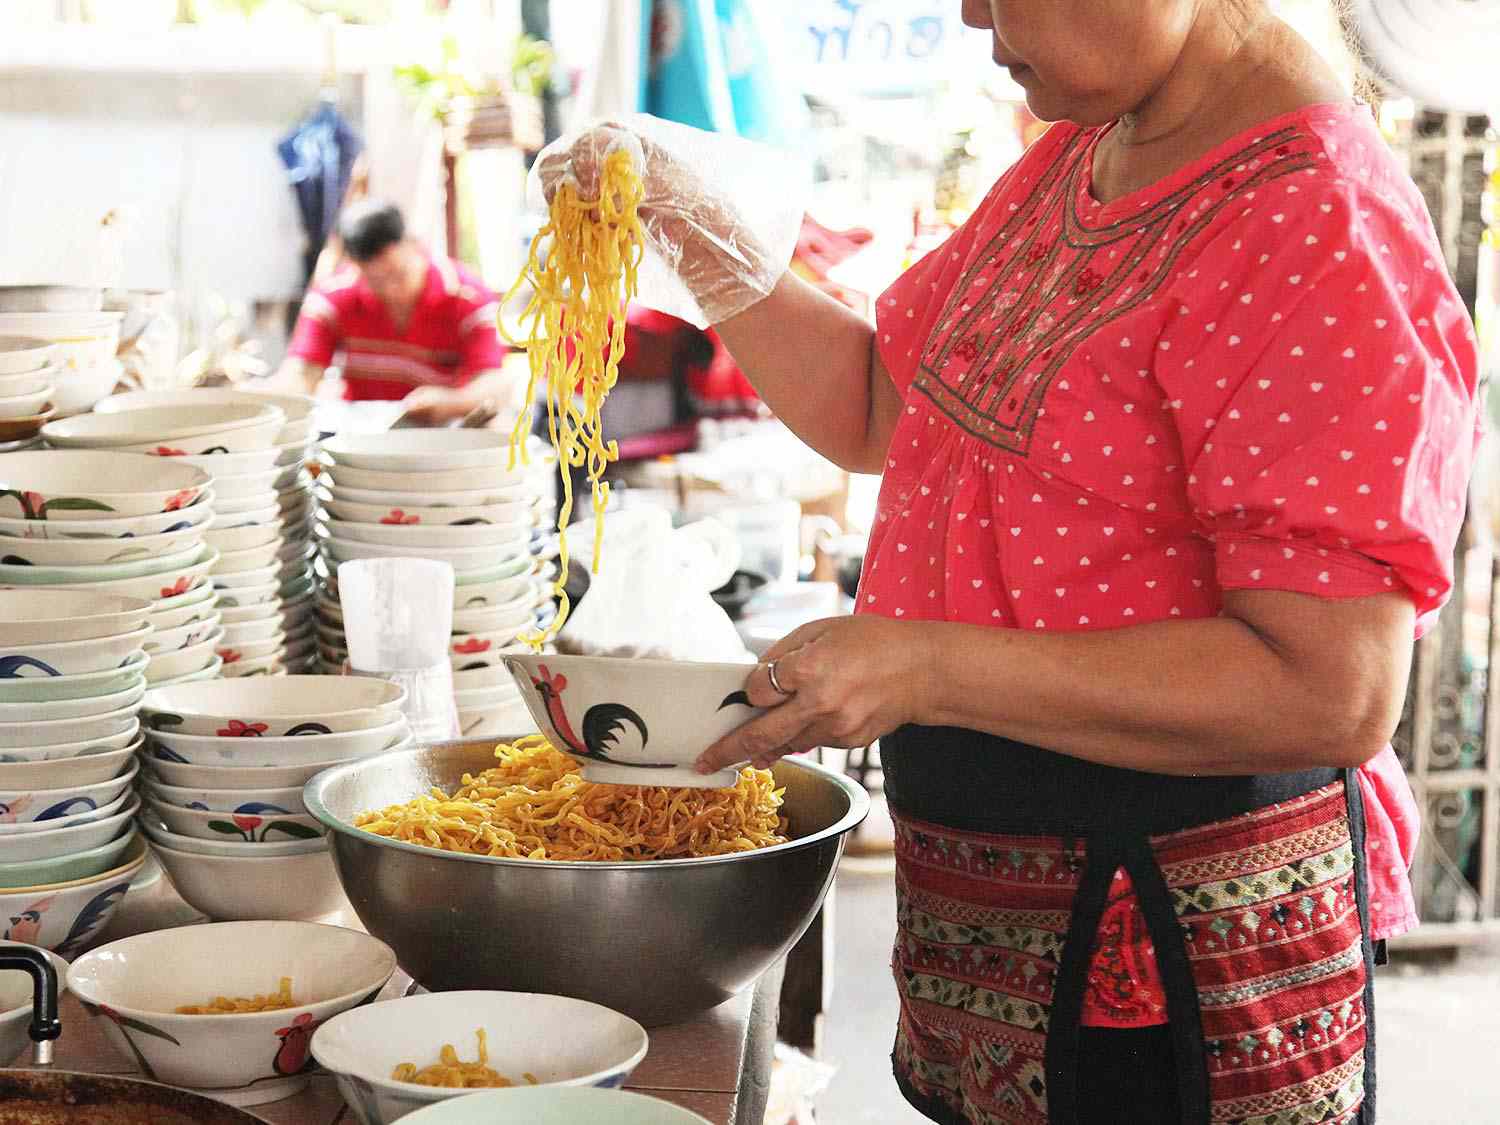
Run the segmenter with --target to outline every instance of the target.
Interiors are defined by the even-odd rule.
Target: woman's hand
[[[765,768],[784,755],[820,747],[861,748],[907,723],[918,721],[934,670],[930,625],[869,616],[824,619],[799,628],[776,645],[750,675],[745,686],[752,704],[768,712],[737,729],[704,752],[695,764],[699,772],[708,773],[748,760],[758,768]],[[778,693],[772,686],[768,666],[775,662],[777,683],[790,695]]]

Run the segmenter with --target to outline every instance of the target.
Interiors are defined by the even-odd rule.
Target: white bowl
[[[134,804],[137,800],[133,793],[121,793],[105,805],[97,805],[91,808],[78,805],[73,806],[74,811],[64,811],[56,806],[49,806],[47,810],[54,815],[36,819],[0,820],[0,854],[4,853],[9,842],[46,832],[56,831],[98,822],[111,818],[123,810],[128,803]]]
[[[455,573],[484,572],[512,564],[519,564],[519,559],[529,561],[523,541],[518,540],[503,546],[462,548],[446,547],[403,547],[372,543],[365,543],[331,537],[324,541],[324,551],[338,562],[370,558],[415,557],[447,562],[454,567]]]
[[[54,393],[54,386],[50,383],[45,383],[37,390],[27,393],[16,393],[0,396],[0,419],[15,419],[35,416],[44,412]]]
[[[154,810],[147,808],[141,812],[141,827],[153,846],[160,846],[197,854],[234,858],[279,857],[327,852],[328,846],[324,837],[301,840],[272,841],[257,843],[230,840],[226,837],[212,839],[187,835],[171,831]]]
[[[277,529],[279,535],[280,509],[273,503],[268,502],[266,505],[252,509],[229,512],[217,512],[209,527],[210,531],[237,529],[255,526],[270,526]]]
[[[54,417],[65,418],[89,411],[97,402],[113,393],[125,376],[123,364],[117,359],[107,356],[79,360],[72,356],[63,355],[61,368],[55,373]],[[69,348],[92,349],[97,346],[103,349],[97,342],[63,345]]]
[[[294,492],[310,492],[314,490],[314,481],[302,461],[293,464],[279,467],[275,485],[278,494]]]
[[[278,522],[273,521],[269,523],[216,530],[210,530],[205,533],[205,540],[223,554],[228,554],[274,543],[282,542]]]
[[[456,620],[459,613],[477,610],[507,607],[536,587],[537,575],[528,567],[512,577],[487,582],[455,585],[454,598]]]
[[[99,287],[43,284],[45,285],[0,285],[0,313],[42,313],[51,312],[97,314],[103,307],[103,290]]]
[[[175,565],[170,569],[136,577],[104,581],[66,583],[67,588],[122,594],[128,596],[150,598],[160,602],[169,601],[195,590],[198,586],[208,584],[207,575],[217,558],[217,553],[204,546],[198,561],[184,565]]]
[[[133,693],[137,701],[98,715],[82,717],[20,722],[0,722],[0,746],[8,750],[41,748],[78,742],[91,743],[97,739],[115,738],[128,731],[134,731],[139,705],[139,694]]]
[[[275,446],[278,452],[276,465],[283,468],[295,465],[301,465],[308,461],[311,455],[313,443],[310,439],[280,443]]]
[[[278,656],[285,639],[285,632],[278,628],[271,636],[258,639],[250,639],[230,641],[227,636],[220,639],[219,655],[225,659],[227,674],[229,665],[240,662],[255,661]]]
[[[144,743],[138,720],[132,719],[125,729],[116,734],[82,740],[31,746],[14,745],[0,749],[0,763],[32,763],[46,761],[68,760],[137,747]]]
[[[378,727],[323,734],[246,738],[176,734],[159,729],[152,730],[153,747],[150,754],[153,759],[209,765],[264,766],[333,761],[365,757],[393,748],[407,739],[409,732],[405,718],[399,716]]]
[[[276,616],[265,619],[239,623],[226,626],[223,641],[225,645],[235,647],[263,642],[285,636],[281,616]]]
[[[76,375],[114,365],[123,313],[90,311],[64,312],[0,313],[0,335],[33,337],[55,343],[49,359],[64,368],[67,373]],[[90,402],[75,409],[89,409],[97,399],[113,390],[113,377],[109,387],[104,389]]]
[[[154,633],[145,641],[145,650],[150,656],[162,655],[188,648],[212,637],[221,627],[218,613],[210,613],[204,618],[192,620],[180,626]]]
[[[270,447],[285,418],[276,406],[252,404],[222,404],[218,405],[150,407],[113,414],[82,415],[44,426],[42,432],[45,441],[56,447],[124,449],[150,453],[163,457],[245,452]]]
[[[496,666],[454,673],[455,699],[460,692],[515,690],[519,699],[519,689],[509,669],[502,666]]]
[[[74,785],[89,785],[115,777],[134,761],[135,750],[128,746],[119,750],[86,755],[79,757],[31,762],[0,763],[0,788],[14,790],[55,790]]]
[[[141,708],[147,724],[154,732],[227,738],[240,736],[305,739],[309,735],[342,733],[380,729],[400,721],[400,708],[406,696],[402,686],[374,677],[333,678],[310,676],[291,676],[275,680],[225,681],[206,683],[169,691],[151,690]],[[342,755],[336,754],[310,761],[333,761]]]
[[[508,470],[508,458],[495,467],[485,467],[448,471],[418,472],[361,469],[343,462],[336,464],[329,461],[324,474],[333,487],[402,496],[405,503],[430,504],[425,495],[464,492],[479,492],[500,497],[484,503],[504,503],[519,500],[532,491],[532,485],[519,461],[516,473]]]
[[[90,718],[138,705],[145,692],[144,675],[139,674],[126,680],[125,686],[114,691],[75,698],[38,701],[13,701],[0,703],[0,722],[12,723],[37,722]]]
[[[221,576],[215,583],[221,606],[228,608],[242,608],[246,606],[271,603],[279,600],[280,583],[275,566],[248,573],[257,578],[264,578],[268,581],[251,581],[247,578],[244,583],[235,583],[228,581],[242,576],[231,575]]]
[[[216,482],[223,477],[236,477],[251,474],[264,474],[275,470],[276,451],[274,447],[240,452],[225,452],[197,455],[183,455],[181,461],[202,468],[213,476]]]
[[[70,521],[105,519],[178,511],[194,503],[209,484],[208,474],[191,466],[175,464],[170,460],[133,453],[91,450],[35,451],[7,455],[0,462],[0,491],[19,492],[23,495],[0,495],[0,517]]]
[[[316,401],[309,396],[266,393],[233,389],[195,387],[173,390],[137,391],[112,396],[95,407],[96,412],[111,412],[157,406],[213,404],[269,404],[282,409],[286,422],[275,440],[279,443],[306,439],[310,428],[310,417]]]
[[[68,975],[69,988],[93,1014],[103,1016],[106,1035],[130,1057],[140,1057],[149,1077],[236,1104],[256,1104],[285,1097],[306,1084],[311,1033],[321,1022],[376,997],[395,971],[397,958],[386,944],[354,930],[308,923],[255,921],[200,925],[141,934],[110,943],[76,960]],[[179,1005],[206,1003],[220,995],[247,997],[276,991],[281,977],[291,977],[295,1008],[255,1013],[179,1015]]]
[[[468,1093],[464,1097],[445,1099],[403,1119],[410,1125],[578,1125],[581,1121],[594,1125],[710,1125],[703,1117],[675,1105],[634,1091],[578,1087],[521,1088]]]
[[[199,839],[219,841],[226,840],[251,844],[281,843],[293,840],[310,840],[325,835],[326,829],[308,814],[277,813],[268,811],[228,813],[184,808],[161,801],[147,794],[144,806],[158,817],[171,832]]]
[[[477,469],[499,470],[508,464],[510,435],[491,430],[409,429],[377,434],[339,434],[323,443],[323,450],[336,467],[342,465],[358,469],[401,472],[424,472]],[[524,472],[518,471],[504,478],[513,483],[524,481]]]
[[[146,853],[144,842],[137,839],[127,851],[124,862],[103,874],[61,883],[10,889],[0,893],[0,917],[11,920],[7,931],[10,940],[18,940],[54,951],[64,958],[75,957],[104,930],[129,888],[131,881],[144,864]]]
[[[8,679],[44,676],[51,677],[116,669],[141,647],[152,630],[149,623],[129,632],[91,639],[50,643],[28,642],[24,644],[0,646],[0,678]]]
[[[0,335],[0,375],[11,375],[39,371],[51,363],[56,350],[55,346],[45,338],[16,335]]]
[[[523,1088],[530,1073],[541,1087],[620,1087],[648,1051],[648,1034],[639,1023],[611,1009],[571,997],[499,991],[452,991],[399,998],[345,1013],[324,1024],[314,1036],[312,1048],[315,1059],[337,1078],[341,1093],[363,1125],[384,1125],[432,1104],[473,1092],[462,1089],[432,1087],[393,1080],[392,1073],[402,1062],[422,1067],[438,1061],[443,1045],[452,1045],[462,1060],[477,1059],[477,1032],[487,1033],[489,1066]]]
[[[267,492],[275,492],[275,483],[280,470],[273,468],[266,471],[238,474],[215,475],[214,484],[221,508],[224,503],[252,499],[261,500]]]
[[[121,580],[160,574],[183,565],[190,565],[201,557],[204,551],[200,542],[159,558],[142,558],[105,564],[62,565],[0,564],[0,581],[14,586],[61,585]]]
[[[275,493],[268,490],[260,494],[253,494],[233,499],[216,498],[216,512],[222,516],[258,514],[275,505]],[[276,519],[280,520],[280,508],[276,507]]]
[[[213,789],[173,786],[146,777],[142,784],[143,793],[149,803],[199,811],[262,816],[277,814],[306,815],[301,786],[243,789]]]
[[[330,851],[325,846],[291,855],[213,855],[173,848],[153,837],[152,845],[181,897],[214,920],[309,920],[323,918],[349,909]]]
[[[489,525],[466,525],[454,526],[427,524],[397,526],[378,523],[353,523],[331,518],[325,521],[329,534],[336,540],[380,544],[412,549],[506,547],[516,554],[526,553],[531,537],[531,524],[516,523]]]
[[[56,589],[0,589],[0,619],[5,643],[15,645],[97,639],[135,631],[147,623],[150,603],[143,599]]]
[[[530,526],[535,516],[535,509],[529,500],[524,499],[509,503],[461,507],[433,507],[416,504],[389,506],[354,503],[332,499],[331,494],[325,505],[329,515],[335,519],[352,523],[397,526],[459,525],[468,526],[519,524]]]
[[[54,387],[53,380],[56,368],[45,366],[31,371],[15,374],[0,374],[0,397],[8,398],[35,394],[45,389],[50,394]]]
[[[210,487],[204,490],[193,504],[174,511],[116,519],[98,519],[67,521],[0,518],[0,540],[90,541],[141,538],[196,529],[203,533],[214,516],[212,507],[213,493]],[[1,541],[0,546],[10,546]]]
[[[518,643],[520,637],[531,630],[530,622],[507,630],[484,634],[455,635],[450,640],[449,652],[455,669],[461,670],[498,664],[504,655],[521,653],[525,651],[525,646]]]
[[[29,1031],[33,1007],[33,982],[29,973],[18,970],[0,971],[0,1066],[10,1067],[31,1047]],[[59,1001],[65,991],[68,962],[49,951],[47,955],[57,973]],[[17,947],[28,947],[25,942],[0,942],[0,951]]]
[[[215,576],[243,573],[249,571],[260,571],[272,569],[277,562],[282,545],[280,538],[276,537],[269,542],[257,546],[235,551],[221,551],[219,562],[213,572]]]
[[[509,487],[501,489],[475,489],[471,485],[462,489],[412,492],[360,489],[335,483],[331,487],[322,491],[324,502],[376,507],[388,510],[419,502],[424,507],[468,510],[478,507],[532,502],[532,494],[522,487]]]
[[[700,776],[692,767],[698,755],[719,739],[761,713],[744,698],[744,683],[752,667],[746,665],[555,655],[542,656],[519,654],[504,657],[540,730],[559,748],[578,760],[586,780],[616,784],[728,788],[736,784],[736,768]],[[607,725],[586,718],[608,708],[612,719]],[[574,732],[597,729],[598,733],[590,743]],[[554,717],[567,722],[561,730]]]
[[[110,567],[139,561],[166,558],[200,546],[205,533],[199,528],[190,527],[164,534],[122,538],[72,539],[0,539],[0,557],[7,565],[18,561],[41,567],[68,566],[95,566]]]
[[[150,614],[150,619],[159,634],[173,630],[189,623],[213,619],[216,614],[216,593],[210,584],[203,583],[184,594],[156,602]]]
[[[132,762],[127,772],[120,776],[93,783],[77,783],[61,788],[11,791],[0,789],[0,804],[7,810],[0,824],[55,824],[58,828],[86,822],[73,818],[80,812],[99,812],[108,808],[117,813],[123,806],[123,799],[139,768],[139,762]],[[0,857],[4,856],[6,837],[0,837]],[[111,814],[102,812],[95,820]]]
[[[279,651],[273,655],[250,658],[243,657],[232,662],[226,659],[222,674],[227,679],[241,679],[255,677],[283,677],[288,673]]]
[[[211,789],[251,789],[301,787],[315,775],[342,763],[336,762],[319,762],[282,766],[206,766],[178,763],[149,757],[143,759],[146,767],[144,775],[172,786]],[[320,677],[330,681],[334,677]],[[248,681],[255,684],[264,681]]]
[[[154,685],[199,671],[207,667],[214,661],[217,648],[222,637],[222,626],[199,642],[177,650],[152,654],[146,675],[148,685]]]
[[[220,610],[222,621],[226,627],[233,625],[270,620],[280,616],[282,603],[278,596],[268,601],[243,605],[234,604],[222,606]]]
[[[4,840],[4,852],[7,863],[54,858],[87,850],[104,844],[128,831],[131,820],[139,810],[139,800],[128,800],[120,811],[109,817],[73,826],[16,835]],[[0,917],[14,917],[14,912]]]
[[[221,675],[223,668],[223,660],[215,653],[211,661],[202,668],[182,675],[157,681],[150,686],[156,687],[168,687],[214,679]]]
[[[7,889],[30,887],[94,877],[121,865],[141,835],[133,826],[127,826],[126,830],[111,840],[92,848],[47,859],[13,862],[0,862],[0,888]]]

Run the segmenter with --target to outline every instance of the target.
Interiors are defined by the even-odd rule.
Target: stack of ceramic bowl
[[[223,525],[209,531],[208,540],[223,556],[214,577],[225,605],[224,636],[220,651],[226,677],[304,670],[315,654],[313,622],[312,480],[305,468],[315,436],[312,432],[313,400],[304,396],[272,395],[224,389],[191,388],[182,390],[136,392],[107,398],[96,407],[96,413],[109,414],[163,407],[273,406],[281,410],[285,419],[269,445],[245,452],[219,452],[185,458],[207,469],[214,477]],[[275,596],[249,603],[232,588],[237,575],[276,583]],[[274,576],[266,577],[267,567],[274,567]]]
[[[44,340],[30,337],[0,337],[0,452],[18,451],[40,444],[39,430],[54,414],[53,402],[57,369],[53,361],[55,346]]]
[[[142,454],[89,450],[11,452],[0,456],[0,586],[63,588],[148,599],[152,632],[146,637],[141,662],[149,682],[216,675],[220,659],[215,655],[219,624],[210,572],[219,556],[204,540],[214,514],[209,474],[195,466]]]
[[[142,782],[144,829],[184,899],[216,919],[316,918],[342,907],[343,901],[320,824],[305,812],[302,785],[325,768],[410,744],[409,725],[401,712],[404,689],[380,678],[290,676],[215,681],[149,691],[142,707],[148,729]]]
[[[455,691],[463,734],[479,737],[531,728],[518,693],[499,663],[502,653],[524,651],[523,639],[551,607],[546,581],[552,573],[538,555],[537,533],[545,511],[537,471],[525,467],[509,468],[509,436],[491,431],[413,430],[380,435],[335,437],[325,444],[322,501],[324,576],[318,626],[321,670],[340,672],[348,656],[335,578],[338,564],[357,558],[418,557],[451,563],[455,572],[455,609],[450,656],[455,673]]]
[[[132,822],[139,805],[131,789],[141,740],[138,712],[145,689],[143,642],[150,632],[148,600],[67,590],[0,589],[0,814],[0,909],[10,921],[7,937],[74,955],[100,930],[143,860]]]
[[[56,369],[51,380],[55,386],[52,402],[57,417],[65,417],[90,410],[94,404],[114,391],[122,373],[122,367],[115,357],[123,313],[98,311],[98,291],[94,291],[94,308],[68,311],[0,312],[0,336],[29,337],[55,344],[53,359]]]

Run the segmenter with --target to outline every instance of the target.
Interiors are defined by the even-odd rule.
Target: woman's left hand
[[[766,768],[782,756],[819,747],[860,748],[914,720],[928,695],[933,665],[927,649],[930,626],[866,615],[819,620],[795,630],[770,650],[748,678],[745,688],[752,704],[768,712],[742,726],[706,750],[695,764],[699,772],[710,773],[748,760],[758,768]],[[777,681],[786,694],[775,691],[768,668],[774,662]]]

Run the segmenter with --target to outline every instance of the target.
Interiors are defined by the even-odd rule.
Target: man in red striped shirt
[[[339,233],[348,261],[325,285],[308,290],[278,382],[289,389],[314,393],[327,368],[339,359],[347,400],[401,400],[408,423],[437,427],[462,418],[476,408],[488,407],[509,418],[520,408],[525,382],[500,370],[505,351],[497,335],[498,298],[471,271],[444,256],[433,255],[406,234],[401,212],[391,204],[370,200],[348,206],[339,222]]]

